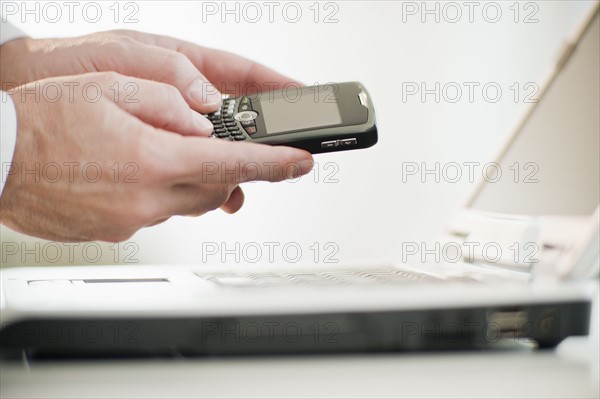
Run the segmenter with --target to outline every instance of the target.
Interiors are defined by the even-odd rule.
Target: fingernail
[[[194,123],[198,130],[200,130],[204,133],[208,134],[212,133],[213,129],[213,125],[210,121],[200,114],[195,111],[192,110],[192,118]]]
[[[190,97],[196,102],[200,105],[211,106],[216,105],[220,105],[222,101],[222,96],[220,92],[211,83],[199,78],[190,86],[189,93]]]

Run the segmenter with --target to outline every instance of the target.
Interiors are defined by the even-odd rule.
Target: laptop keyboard
[[[208,273],[196,272],[195,274],[204,280],[223,286],[237,287],[307,285],[340,285],[345,286],[379,284],[403,284],[417,282],[433,282],[442,280],[428,275],[390,268],[390,269],[356,270],[340,270],[306,273],[277,273],[269,272],[247,273]]]

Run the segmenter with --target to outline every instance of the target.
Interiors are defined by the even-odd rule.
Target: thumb
[[[178,139],[168,146],[178,146],[177,152],[181,167],[179,175],[183,182],[196,183],[218,183],[237,184],[250,181],[266,181],[275,182],[298,177],[307,174],[314,167],[314,161],[312,155],[306,151],[294,148],[281,146],[272,146],[261,144],[242,142],[233,142],[209,138],[187,136]]]

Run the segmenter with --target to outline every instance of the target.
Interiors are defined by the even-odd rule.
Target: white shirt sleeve
[[[0,45],[12,40],[23,37],[26,37],[27,35],[9,22],[2,16],[0,11]]]
[[[15,107],[11,97],[4,91],[0,92],[1,97],[0,104],[0,165],[1,169],[0,182],[0,195],[1,195],[7,179],[8,175],[9,166],[12,160],[16,143],[17,129],[17,120]],[[0,45],[14,39],[26,36],[24,33],[8,22],[5,22],[4,18],[0,15]]]
[[[17,119],[15,107],[11,97],[5,92],[0,92],[2,99],[0,106],[0,164],[1,168],[0,185],[0,195],[1,195],[8,176],[9,167],[12,161],[14,150],[16,144],[17,126]]]

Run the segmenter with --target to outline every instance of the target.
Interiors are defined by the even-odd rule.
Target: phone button
[[[334,141],[326,141],[321,143],[321,148],[324,149],[334,148],[338,146],[338,141],[336,140],[332,140]]]
[[[246,105],[251,106],[251,102],[249,97],[245,96],[246,97],[242,97],[239,102],[240,105]]]
[[[246,132],[250,135],[252,135],[256,133],[257,131],[256,127],[254,126],[249,126],[244,128]]]
[[[251,121],[257,118],[258,116],[257,112],[251,111],[244,111],[237,113],[234,117],[235,119],[239,121]]]
[[[350,146],[357,145],[357,139],[355,138],[348,138],[350,139],[345,139],[339,140],[339,145],[342,146]]]

